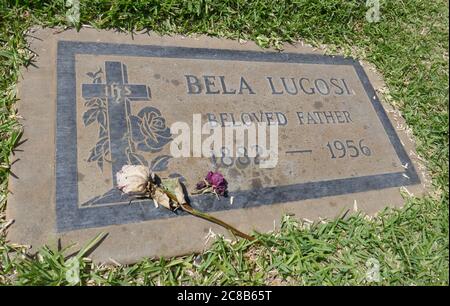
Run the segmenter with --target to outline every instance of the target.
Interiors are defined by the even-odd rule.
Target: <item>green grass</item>
[[[357,56],[373,64],[384,76],[389,92],[385,98],[401,110],[417,141],[418,153],[425,161],[432,178],[432,196],[408,199],[406,207],[401,210],[387,210],[372,219],[358,215],[306,227],[286,217],[279,233],[258,235],[259,246],[243,241],[232,243],[219,239],[204,254],[166,259],[146,259],[134,265],[118,267],[97,266],[81,256],[75,258],[80,267],[80,284],[293,284],[320,285],[367,284],[366,272],[369,268],[367,262],[374,258],[380,263],[381,282],[372,284],[397,285],[448,285],[449,254],[448,193],[448,5],[447,1],[381,1],[381,19],[379,23],[368,23],[365,19],[364,1],[310,0],[285,1],[203,0],[188,1],[176,0],[150,1],[125,0],[111,1],[90,0],[81,2],[81,23],[100,28],[113,28],[127,31],[147,29],[164,33],[201,33],[214,36],[254,40],[264,47],[269,46],[280,48],[283,44],[301,38],[315,45],[328,44],[331,51]],[[15,85],[19,77],[18,68],[28,64],[31,56],[26,47],[24,32],[32,25],[62,26],[66,24],[64,1],[12,1],[0,0],[0,140],[0,176],[2,192],[0,196],[0,229],[6,222],[4,213],[11,152],[18,140],[21,131],[14,108],[16,100]],[[45,248],[36,256],[28,255],[25,249],[7,242],[5,236],[0,233],[0,284],[67,284],[66,271],[74,261],[66,257],[66,252]]]

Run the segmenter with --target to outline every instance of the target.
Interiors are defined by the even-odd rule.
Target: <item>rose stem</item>
[[[232,226],[208,214],[199,211],[193,208],[189,205],[187,203],[183,203],[179,205],[183,210],[191,214],[200,218],[204,219],[222,226],[222,227],[226,228],[236,235],[240,237],[248,240],[251,241],[255,240],[255,238],[241,232]],[[165,190],[163,190],[172,200],[178,202],[177,198],[172,193]]]
[[[255,238],[241,232],[235,228],[228,224],[208,214],[196,210],[189,205],[187,204],[181,204],[181,208],[185,211],[200,218],[202,218],[222,226],[226,228],[236,235],[252,242]]]

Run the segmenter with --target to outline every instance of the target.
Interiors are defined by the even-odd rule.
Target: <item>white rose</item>
[[[117,184],[117,188],[126,194],[141,193],[141,194],[146,192],[147,187],[150,177],[150,171],[148,167],[140,165],[124,165],[120,171],[116,174]]]

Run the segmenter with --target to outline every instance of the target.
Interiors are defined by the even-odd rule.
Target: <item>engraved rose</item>
[[[135,116],[131,116],[131,123],[133,140],[137,146],[137,149],[141,151],[152,152],[157,152],[161,150],[163,146],[171,140],[171,136],[170,129],[166,125],[165,119],[161,115],[160,111],[153,107],[145,107]]]

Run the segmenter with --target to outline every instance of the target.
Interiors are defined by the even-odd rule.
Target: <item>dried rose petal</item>
[[[116,174],[117,184],[117,188],[123,192],[127,194],[138,193],[144,193],[146,190],[150,175],[150,171],[148,167],[143,166],[139,165],[124,165],[120,171]]]
[[[170,203],[170,199],[167,194],[163,192],[163,190],[158,188],[158,189],[155,190],[152,195],[153,200],[157,205],[161,205],[166,208],[170,210],[172,209]]]
[[[206,188],[207,186],[206,182],[204,180],[199,182],[196,184],[196,189],[199,190]]]
[[[222,186],[213,187],[213,188],[218,195],[224,196],[226,192],[227,186],[221,185]]]
[[[210,185],[214,186],[218,186],[224,183],[222,182],[225,180],[222,174],[218,172],[211,172],[211,171],[207,174],[206,179],[210,184]]]
[[[227,188],[228,183],[227,182],[224,177],[220,172],[215,172],[209,171],[205,179],[213,188],[213,189],[217,194],[221,195],[225,195]]]

